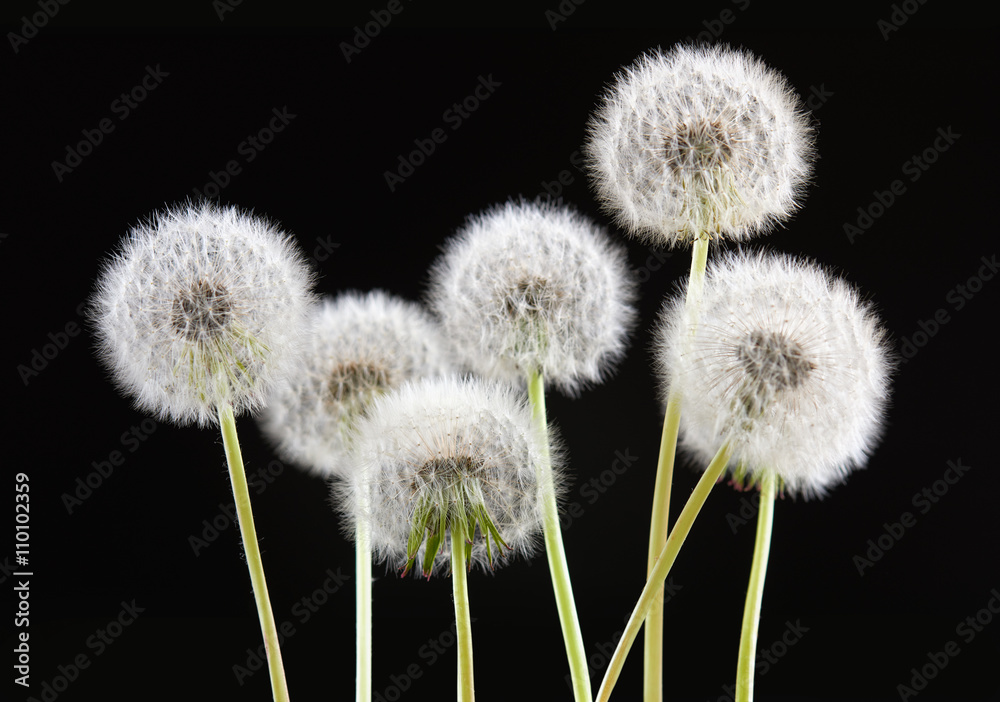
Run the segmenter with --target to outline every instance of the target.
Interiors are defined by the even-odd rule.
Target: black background
[[[141,443],[122,437],[144,420],[115,390],[93,353],[90,332],[60,338],[91,290],[100,261],[130,227],[156,209],[191,196],[234,159],[242,166],[217,198],[272,217],[318,257],[319,292],[378,288],[419,300],[438,248],[469,214],[518,194],[534,198],[563,175],[563,199],[606,224],[577,165],[587,117],[612,74],[644,51],[713,29],[778,68],[816,109],[819,161],[802,211],[758,245],[811,257],[840,271],[875,301],[897,346],[943,309],[947,320],[897,372],[885,438],[869,464],[821,502],[779,502],[757,650],[771,650],[791,622],[809,630],[757,679],[758,700],[887,700],[951,640],[961,649],[915,699],[996,700],[1000,623],[995,619],[967,643],[955,627],[988,605],[999,587],[995,457],[996,311],[1000,281],[989,280],[958,310],[954,292],[996,254],[995,24],[943,1],[924,4],[886,39],[877,23],[894,13],[890,3],[872,3],[864,14],[826,6],[806,14],[749,3],[697,3],[657,16],[639,6],[590,0],[551,29],[544,2],[527,11],[491,7],[488,20],[410,2],[348,63],[341,48],[384,2],[319,13],[309,6],[283,2],[280,16],[249,0],[219,18],[211,3],[142,17],[71,2],[15,52],[6,39],[1,46],[5,157],[0,279],[6,304],[4,462],[10,513],[15,472],[27,473],[31,488],[31,693],[36,699],[80,653],[90,662],[57,699],[270,699],[265,670],[239,683],[233,672],[262,641],[236,527],[228,526],[196,556],[191,544],[232,496],[217,433],[161,424]],[[563,534],[597,690],[609,650],[643,584],[649,506],[661,420],[647,344],[656,311],[688,267],[688,252],[655,253],[613,230],[641,279],[641,323],[626,361],[611,381],[572,400],[552,393],[548,409],[570,453],[572,483],[566,497],[582,511]],[[253,502],[275,616],[295,628],[282,649],[293,700],[353,699],[353,578],[304,620],[302,604],[334,573],[353,575],[353,550],[328,503],[324,483],[287,465]],[[665,609],[668,699],[715,701],[733,680],[755,519],[736,525],[744,496],[723,485],[714,490],[671,574],[676,593]],[[479,700],[570,700],[565,659],[543,554],[470,580]],[[389,698],[405,683],[404,699],[450,699],[454,693],[454,648],[431,661],[428,640],[449,642],[451,581],[401,580],[376,568],[374,689]],[[383,175],[440,126],[448,139],[391,193]],[[906,190],[852,245],[842,230],[898,178]],[[58,179],[52,166],[106,117],[116,127],[74,170]],[[906,511],[917,521],[862,577],[854,561]],[[267,470],[275,456],[251,419],[239,426],[248,472]],[[500,86],[454,131],[443,114],[489,76]],[[157,66],[167,75],[123,121],[111,104]],[[912,500],[958,460],[972,468],[924,513]],[[296,116],[251,162],[239,147],[283,108]],[[939,128],[962,135],[914,183],[904,164],[935,143]],[[103,652],[87,643],[132,600],[143,612]],[[117,449],[125,461],[70,512],[65,501]],[[612,699],[640,699],[641,640]],[[13,666],[13,577],[4,571],[6,662]],[[676,474],[672,513],[677,514],[697,475],[685,467]],[[67,342],[35,375],[23,373],[52,340]],[[21,0],[9,7],[14,32],[39,6]],[[621,475],[611,471],[617,452],[637,457]],[[28,699],[17,685],[2,698]],[[13,563],[13,541],[0,554]],[[408,667],[420,676],[400,683]]]

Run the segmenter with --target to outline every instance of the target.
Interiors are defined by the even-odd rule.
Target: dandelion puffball
[[[635,322],[635,287],[622,249],[612,243],[602,229],[578,213],[565,207],[512,201],[474,216],[446,245],[444,253],[432,267],[429,300],[459,356],[459,360],[476,373],[520,383],[530,372],[541,372],[545,378],[572,395],[584,384],[601,381],[625,352],[628,333]]]
[[[887,400],[891,368],[884,331],[869,305],[861,302],[854,288],[815,265],[787,256],[747,254],[724,256],[709,266],[696,323],[682,295],[664,306],[657,338],[657,359],[664,383],[664,392],[677,391],[681,402],[681,444],[706,465],[727,439],[732,449],[731,465],[738,482],[746,473],[757,479],[763,471],[773,471],[790,493],[821,497],[853,469],[863,465],[879,439]]]
[[[585,153],[597,195],[623,228],[652,242],[676,245],[698,237],[722,235],[738,241],[766,231],[796,210],[810,172],[813,150],[811,129],[800,100],[784,78],[748,53],[719,46],[678,46],[668,52],[650,52],[619,74],[590,121]]]
[[[466,539],[472,539],[471,561],[492,568],[506,552],[529,553],[542,525],[541,487],[537,479],[546,441],[532,421],[531,411],[521,393],[511,386],[495,381],[451,376],[413,381],[377,399],[357,424],[348,472],[335,491],[355,531],[367,530],[376,558],[406,570],[415,562],[426,574],[447,564],[451,531],[457,520]]]
[[[149,222],[136,226],[122,242],[119,252],[104,265],[89,309],[102,357],[122,391],[133,396],[139,408],[180,424],[206,425],[217,422],[217,410],[228,402],[236,413],[260,409],[275,382],[284,375],[296,351],[305,316],[312,302],[312,275],[292,240],[268,222],[231,207],[184,204],[154,215]]]
[[[374,399],[411,379],[441,375],[451,370],[449,351],[436,322],[420,305],[377,291],[365,294],[349,293],[325,299],[313,309],[306,346],[295,370],[275,389],[261,418],[264,431],[277,445],[280,453],[289,460],[319,475],[337,474],[342,468],[352,426]]]

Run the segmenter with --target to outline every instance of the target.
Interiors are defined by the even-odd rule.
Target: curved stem
[[[237,515],[264,640],[274,700],[278,702],[287,702],[289,698],[281,656],[277,631],[269,598],[253,519],[247,482],[240,449],[232,407],[227,403],[218,408],[220,425],[230,474]]]
[[[597,702],[607,702],[619,676],[626,657],[648,612],[658,597],[664,582],[689,532],[694,521],[712,489],[728,465],[730,450],[727,442],[718,452],[696,485],[675,523],[642,591],[609,664],[597,696]]]
[[[457,519],[450,524],[451,538],[453,592],[456,620],[456,633],[458,656],[458,702],[473,702],[475,698],[474,681],[471,618],[468,595],[466,549],[466,540],[461,520]]]
[[[647,567],[647,579],[667,539],[670,496],[680,417],[680,397],[671,390],[668,399],[661,438],[651,514]],[[644,672],[644,702],[658,702],[662,701],[663,636],[662,585],[658,595],[645,621]],[[689,281],[686,296],[686,306],[689,311],[692,325],[696,324],[703,290],[709,242],[707,235],[695,239],[693,247]]]
[[[372,561],[369,535],[363,523],[359,521],[356,536],[356,702],[371,702],[372,658]]]
[[[773,522],[774,503],[777,490],[777,478],[773,472],[767,470],[762,477],[755,547],[743,618],[739,650],[736,689],[736,702],[750,702],[753,698],[756,646],[759,624],[759,618],[770,547]]]
[[[532,372],[528,379],[528,390],[534,419],[537,429],[544,438],[544,452],[539,481],[541,487],[544,513],[543,528],[548,562],[570,670],[575,702],[591,702],[592,694],[584,644],[573,593],[561,532],[549,451],[548,429],[546,415],[543,378],[540,372]]]
[[[668,400],[661,438],[651,516],[647,571],[647,580],[667,540],[670,495],[680,415],[680,400],[672,393]],[[659,702],[662,698],[662,688],[663,612],[662,608],[663,590],[662,584],[657,591],[656,598],[645,620],[644,673],[644,702]]]

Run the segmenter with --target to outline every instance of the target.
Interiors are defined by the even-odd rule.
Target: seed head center
[[[694,174],[721,167],[730,159],[733,150],[730,136],[718,121],[704,121],[694,124],[688,124],[666,137],[664,145],[666,161],[672,170],[679,173]]]
[[[462,482],[473,476],[481,466],[481,462],[465,455],[448,457],[439,457],[428,461],[421,465],[416,472],[417,479],[425,483],[429,483],[444,487],[450,487]]]
[[[750,380],[752,385],[761,389],[777,391],[796,388],[803,383],[815,366],[809,359],[800,345],[783,334],[767,331],[755,330],[746,336],[742,343],[736,348],[736,356]]]
[[[206,341],[223,333],[233,316],[233,306],[231,297],[225,286],[202,279],[194,283],[191,288],[178,295],[173,302],[171,314],[171,324],[175,331],[190,341]]]
[[[352,400],[364,401],[372,394],[385,391],[390,387],[390,379],[388,371],[383,365],[374,362],[354,361],[347,361],[336,366],[330,376],[328,386],[334,402],[346,402]]]
[[[554,288],[546,278],[531,276],[522,279],[511,289],[504,300],[505,310],[509,315],[514,316],[521,314],[536,315],[549,309],[562,298],[560,291]]]

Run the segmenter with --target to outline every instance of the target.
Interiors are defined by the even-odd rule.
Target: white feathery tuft
[[[122,391],[133,396],[139,408],[182,425],[194,422],[201,426],[217,423],[218,406],[230,402],[235,414],[259,410],[276,381],[284,376],[297,351],[306,314],[314,299],[311,292],[312,275],[292,239],[267,221],[234,208],[186,203],[153,215],[150,221],[134,228],[122,242],[118,253],[104,265],[91,301],[90,317],[95,327],[100,355]]]
[[[511,201],[472,217],[446,245],[444,253],[432,267],[429,303],[440,319],[462,362],[475,373],[521,384],[529,371],[542,371],[544,379],[573,395],[584,385],[601,382],[625,353],[628,334],[634,325],[636,288],[622,248],[612,243],[602,228],[568,207]]]
[[[774,471],[789,493],[821,498],[830,487],[843,481],[851,470],[864,465],[881,435],[892,369],[885,333],[870,305],[863,303],[850,285],[813,264],[787,256],[754,253],[726,255],[709,266],[694,332],[683,293],[663,307],[657,339],[657,364],[663,383],[663,398],[673,389],[681,397],[681,445],[706,466],[727,439],[732,447],[731,467],[737,484],[748,474],[755,482],[763,471]]]
[[[278,385],[261,417],[262,427],[284,458],[318,475],[327,476],[338,474],[343,468],[352,427],[374,399],[409,380],[446,374],[452,370],[450,351],[436,322],[422,306],[378,291],[365,294],[351,292],[325,299],[313,309],[307,345],[294,372]]]
[[[448,519],[448,530],[429,571],[446,570],[449,562],[451,524],[481,504],[509,550],[491,540],[490,554],[481,527],[475,530],[470,563],[492,568],[505,558],[497,553],[529,555],[542,529],[542,488],[537,480],[544,455],[544,438],[532,422],[531,409],[518,389],[498,381],[450,376],[410,382],[378,399],[357,423],[346,479],[335,484],[333,492],[349,522],[352,536],[360,527],[368,530],[375,557],[403,570],[407,565],[411,534],[417,534],[420,546],[415,561],[420,572],[430,531],[413,525],[421,507],[431,505]],[[559,451],[553,457],[554,476],[559,477]]]
[[[798,209],[814,155],[812,130],[802,104],[784,77],[750,54],[723,46],[677,46],[668,52],[657,51],[646,54],[619,74],[589,122],[585,152],[595,191],[605,207],[628,232],[652,242],[676,246],[703,235],[741,240],[764,233]]]

